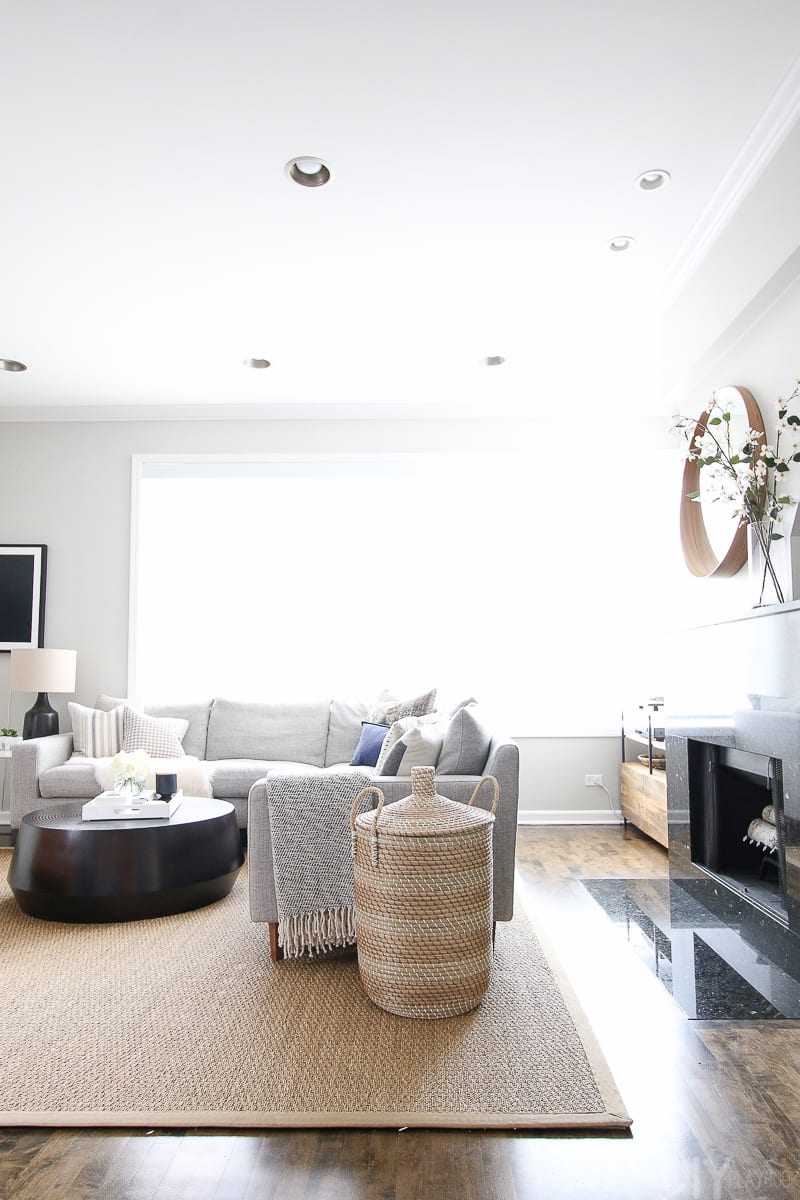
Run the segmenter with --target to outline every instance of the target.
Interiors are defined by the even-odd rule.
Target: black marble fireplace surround
[[[707,1004],[692,1011],[693,998],[708,970],[709,949],[720,967],[718,985],[735,992],[738,979],[743,990],[754,988],[774,1008],[770,1016],[800,1017],[800,606],[797,602],[687,633],[683,643],[684,662],[692,663],[675,689],[683,716],[677,715],[668,696],[667,761],[670,897],[674,975],[679,979],[693,974],[688,1000],[674,993],[690,1016],[703,1017]],[[748,823],[767,804],[774,804],[780,851],[765,864],[763,852],[744,841]],[[692,704],[692,676],[696,682],[697,702]],[[675,952],[688,960],[675,963]]]

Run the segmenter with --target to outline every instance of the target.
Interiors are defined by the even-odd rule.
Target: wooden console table
[[[666,771],[656,769],[651,773],[647,765],[637,762],[622,762],[620,768],[620,790],[621,810],[623,817],[664,847],[668,849],[667,786]]]

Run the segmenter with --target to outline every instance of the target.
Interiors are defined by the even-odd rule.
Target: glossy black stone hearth
[[[724,905],[718,912],[704,904],[700,895],[666,879],[583,879],[582,884],[622,934],[633,952],[653,971],[689,1018],[701,1020],[763,1020],[800,1017],[800,973],[792,934],[766,918],[775,937],[775,958],[754,947],[730,905],[729,894],[719,897]],[[708,880],[708,897],[714,900],[713,891],[728,892]]]

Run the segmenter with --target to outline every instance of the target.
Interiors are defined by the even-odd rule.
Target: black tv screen
[[[35,648],[43,645],[44,633],[46,562],[47,547],[43,545],[2,545],[0,549],[0,652],[20,648]]]

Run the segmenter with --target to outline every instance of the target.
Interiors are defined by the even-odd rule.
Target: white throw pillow
[[[95,758],[112,757],[122,749],[124,705],[108,710],[93,709],[70,701],[68,706],[73,732],[73,752],[75,756]]]
[[[423,716],[409,716],[403,717],[393,722],[384,738],[380,753],[375,768],[375,774],[381,774],[383,765],[394,745],[406,734],[413,729],[425,724],[439,724],[442,720],[442,714],[433,712]]]
[[[188,721],[181,718],[156,718],[145,715],[126,705],[124,709],[124,728],[122,750],[127,753],[141,748],[153,758],[170,758],[181,757],[186,755],[181,742],[188,728]]]
[[[448,722],[434,724],[421,724],[409,730],[396,742],[385,759],[380,774],[387,776],[410,776],[412,768],[418,766],[429,766],[436,767],[441,753]]]

